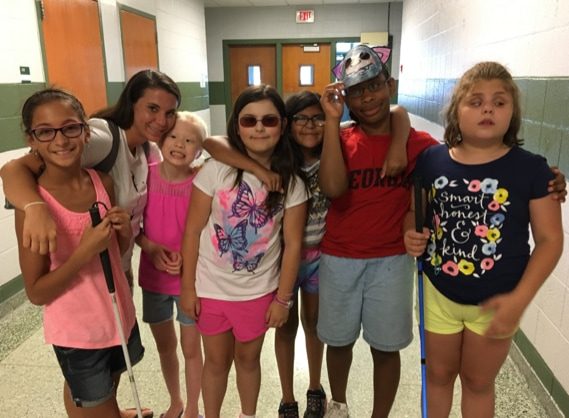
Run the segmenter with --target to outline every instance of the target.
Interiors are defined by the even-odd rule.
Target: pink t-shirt
[[[144,233],[147,238],[156,243],[160,244],[173,251],[180,251],[188,210],[194,175],[181,182],[172,183],[167,181],[160,176],[160,163],[149,165],[147,205],[144,211]],[[155,269],[151,259],[146,253],[142,252],[140,260],[139,273],[139,284],[143,289],[156,293],[172,295],[179,295],[181,290],[181,280],[179,275],[174,275]]]
[[[99,255],[95,256],[78,272],[74,281],[64,293],[50,303],[44,306],[44,333],[46,343],[67,347],[87,349],[96,349],[120,345],[120,338],[115,320],[110,296],[106,284]],[[91,225],[91,219],[88,212],[74,212],[65,208],[45,189],[39,186],[39,192],[49,208],[57,229],[57,253],[50,253],[50,271],[56,270],[72,255],[78,246],[85,228]],[[116,297],[124,333],[128,337],[135,323],[135,310],[129,287],[121,266],[121,258],[117,238],[113,235],[108,249],[114,278]],[[87,170],[95,188],[97,200],[110,208],[110,199],[97,173],[93,170]],[[103,218],[107,210],[100,204],[100,213]]]

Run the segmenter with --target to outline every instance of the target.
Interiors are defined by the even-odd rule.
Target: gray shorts
[[[339,347],[351,344],[357,340],[363,327],[363,338],[372,347],[378,350],[388,352],[397,351],[409,345],[412,341],[413,259],[407,255],[400,255],[368,259],[343,258],[322,254],[320,261],[319,308],[317,329],[320,340],[329,345]]]
[[[155,324],[171,320],[173,317],[173,306],[176,305],[176,310],[177,314],[176,319],[181,325],[194,325],[195,321],[184,314],[180,307],[179,300],[179,296],[161,294],[148,291],[142,289],[143,321],[150,324]]]

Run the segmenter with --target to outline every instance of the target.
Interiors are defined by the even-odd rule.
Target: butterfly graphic
[[[247,246],[248,242],[246,236],[247,219],[240,221],[228,234],[219,224],[214,224],[215,233],[218,241],[217,245],[221,256],[230,250],[244,250]]]
[[[236,252],[232,252],[233,258],[233,271],[240,271],[244,269],[253,274],[258,265],[262,258],[266,253],[262,252],[256,255],[251,259],[247,260],[240,254]]]
[[[240,218],[244,217],[248,218],[248,223],[254,228],[256,233],[258,228],[261,228],[267,224],[277,212],[281,210],[283,206],[279,203],[273,210],[269,210],[263,202],[258,203],[249,185],[242,180],[239,185],[238,191],[236,199],[232,205],[232,216]]]

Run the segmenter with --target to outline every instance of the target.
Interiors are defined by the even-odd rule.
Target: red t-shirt
[[[322,252],[334,256],[352,258],[375,258],[396,255],[405,253],[402,231],[403,220],[409,208],[410,200],[411,173],[414,169],[418,155],[428,147],[439,143],[427,133],[411,129],[407,146],[408,165],[404,173],[396,178],[380,178],[380,174],[391,140],[390,135],[378,135],[368,136],[357,126],[341,130],[342,149],[349,182],[348,190],[340,197],[332,200],[326,219],[326,231],[321,246]]]

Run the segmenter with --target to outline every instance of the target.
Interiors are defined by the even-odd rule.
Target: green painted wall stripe
[[[36,91],[45,87],[45,83],[15,83],[11,84],[0,84],[0,96],[2,99],[0,102],[0,118],[15,117],[19,117],[20,115],[22,105],[28,97]]]
[[[17,293],[24,289],[24,285],[23,280],[21,274],[15,278],[7,282],[0,286],[0,303],[5,301]]]
[[[210,105],[225,105],[225,83],[217,81],[218,82],[209,82],[209,91]]]
[[[107,103],[109,106],[115,103],[118,99],[126,83],[124,82],[108,82],[106,87],[107,97]]]
[[[15,83],[13,84],[0,84],[0,96],[2,99],[0,102],[0,133],[2,140],[0,143],[0,152],[8,151],[14,149],[26,147],[20,121],[21,109],[26,99],[36,91],[45,87],[45,83]]]
[[[27,145],[25,141],[24,137],[20,123],[20,117],[12,117],[8,118],[0,118],[0,131],[2,139],[0,142],[0,152],[8,151],[14,149],[25,148]]]
[[[553,399],[564,415],[565,416],[569,416],[569,395],[554,375],[552,371],[532,344],[521,330],[516,333],[513,340],[543,385],[548,394],[550,394]]]
[[[0,152],[10,151],[10,150],[22,148],[26,146],[21,128],[20,119],[21,108],[26,99],[33,93],[46,87],[45,83],[12,83],[8,84],[0,84],[0,96],[2,99],[0,102],[0,137],[3,139],[0,142]],[[209,86],[201,87],[199,82],[179,82],[178,85],[182,95],[182,101],[181,110],[197,111],[209,109],[210,99]],[[125,82],[109,82],[106,86],[108,104],[115,103],[119,96],[124,86]]]
[[[205,110],[209,108],[210,96],[210,90],[208,85],[206,83],[206,87],[201,87],[199,82],[178,82],[177,84],[181,92],[182,98],[181,110],[197,111],[201,110]],[[107,85],[107,96],[109,104],[115,103],[119,97],[125,84],[124,82],[109,82]]]
[[[205,87],[201,87],[199,82],[177,82],[182,96],[181,110],[195,111],[204,110],[209,108],[209,91],[207,83]]]
[[[183,110],[195,111],[204,110],[209,108],[210,94],[208,85],[206,83],[206,87],[201,87],[199,82],[177,82],[182,97],[182,101],[180,109]],[[124,82],[111,82],[107,84],[107,95],[109,104],[115,103],[119,97],[125,84]]]

